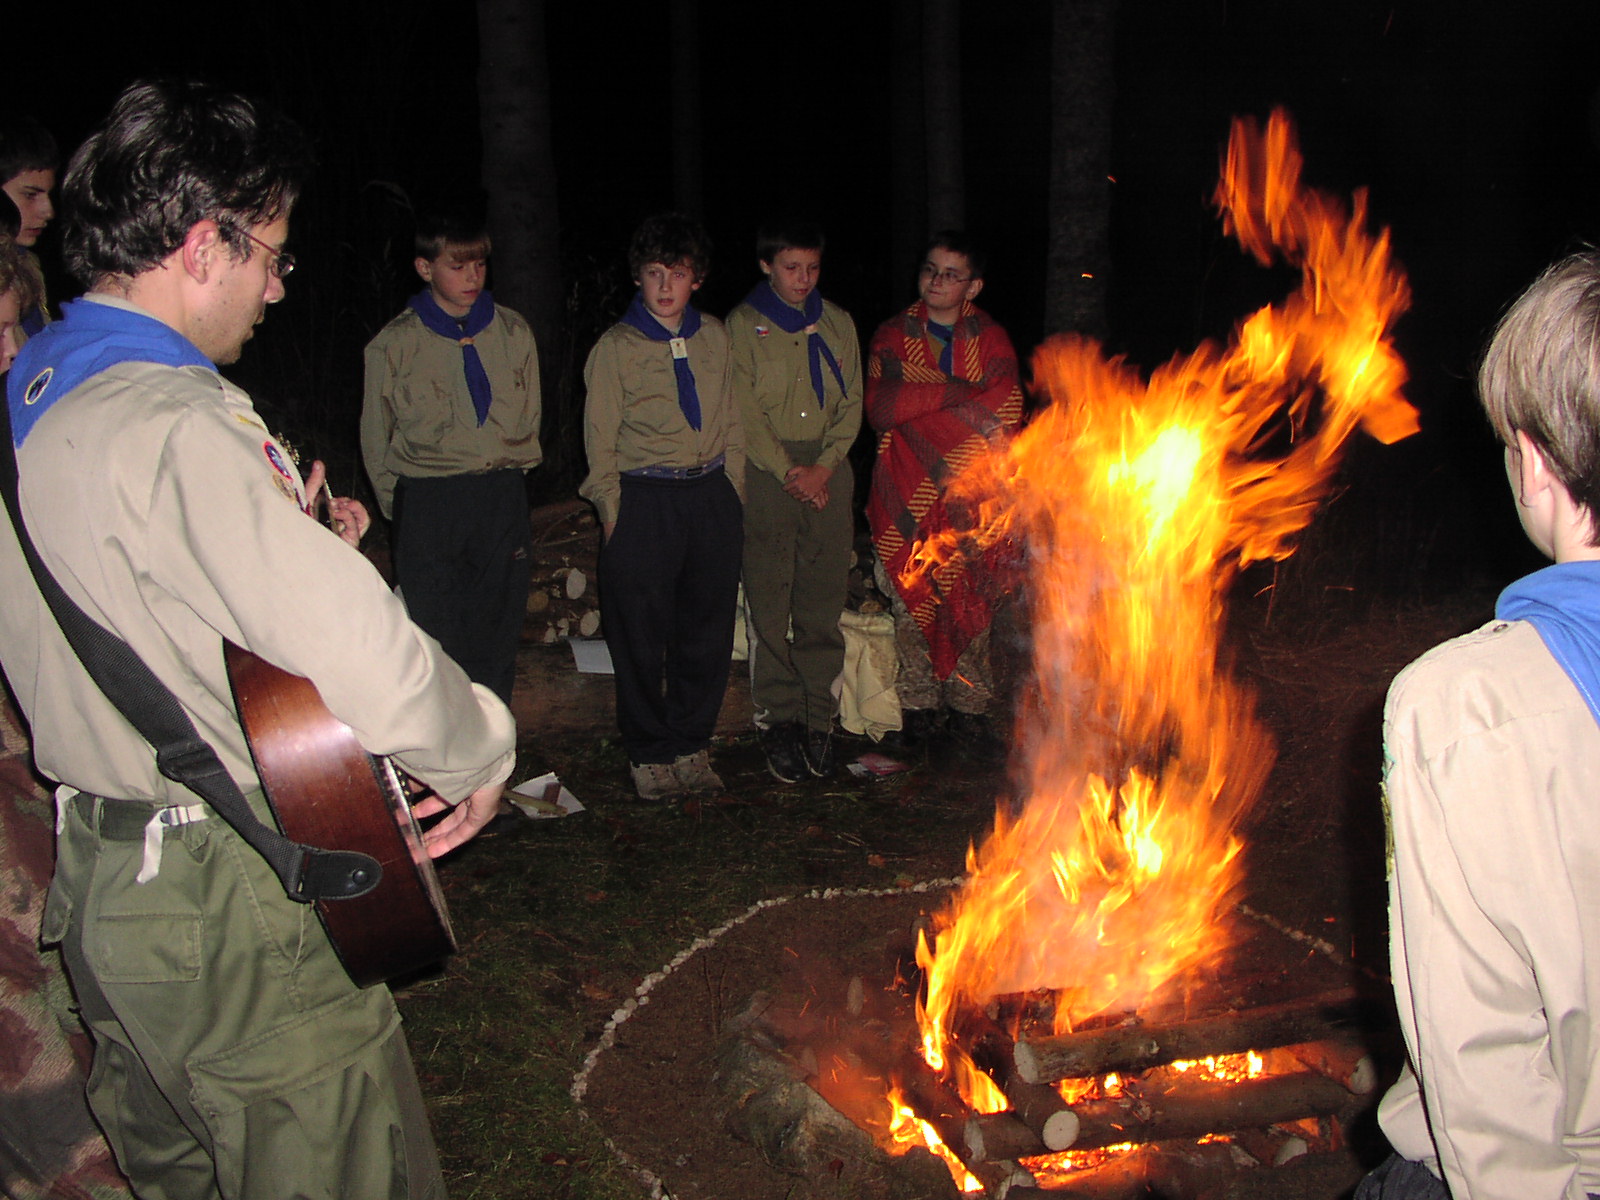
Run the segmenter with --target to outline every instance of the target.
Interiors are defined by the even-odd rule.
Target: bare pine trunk
[[[893,0],[891,57],[890,168],[892,195],[892,249],[890,266],[895,295],[910,289],[929,232],[924,93],[922,81],[922,6],[920,0]]]
[[[674,202],[679,211],[703,218],[703,143],[700,96],[699,43],[699,0],[676,0],[670,7],[672,62],[672,123]]]
[[[479,36],[479,88],[484,161],[483,181],[488,197],[488,221],[494,242],[493,267],[496,297],[528,318],[541,348],[541,367],[548,395],[552,387],[562,307],[556,179],[551,140],[544,0],[478,0]]]
[[[1047,332],[1076,331],[1099,337],[1105,333],[1107,284],[1110,267],[1110,152],[1113,81],[1114,18],[1117,0],[1054,0],[1051,156],[1045,321]]]
[[[960,0],[924,0],[923,80],[927,155],[929,219],[932,230],[961,229],[965,224],[963,139],[962,134],[960,72]]]

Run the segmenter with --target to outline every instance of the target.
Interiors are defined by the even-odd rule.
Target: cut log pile
[[[597,578],[600,532],[593,508],[584,500],[568,500],[536,508],[530,515],[533,563],[532,580],[528,597],[523,639],[549,645],[569,636],[598,637],[601,624]]]

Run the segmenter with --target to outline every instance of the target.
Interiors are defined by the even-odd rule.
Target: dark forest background
[[[1473,358],[1504,303],[1552,257],[1600,236],[1600,7],[1591,0],[1324,0],[865,0],[757,7],[714,0],[597,4],[496,0],[261,0],[245,7],[174,1],[90,16],[80,8],[37,5],[5,17],[6,107],[40,116],[69,151],[129,80],[156,74],[194,74],[275,101],[312,132],[321,168],[296,213],[292,247],[302,265],[234,373],[291,439],[333,464],[335,484],[361,493],[355,446],[363,344],[418,285],[409,265],[412,207],[487,200],[484,181],[512,164],[485,149],[486,62],[531,51],[534,66],[508,72],[512,87],[548,88],[548,165],[534,175],[555,205],[537,278],[552,298],[543,328],[548,466],[533,476],[538,500],[570,495],[581,475],[581,365],[594,336],[619,315],[631,289],[623,258],[629,231],[644,214],[686,204],[708,224],[719,252],[700,304],[721,315],[756,281],[755,228],[772,211],[810,214],[829,231],[823,290],[855,316],[862,337],[913,296],[917,250],[954,184],[967,227],[996,252],[981,303],[1009,327],[1024,359],[1048,332],[1077,323],[1146,369],[1213,336],[1294,285],[1291,274],[1257,269],[1223,236],[1209,201],[1231,117],[1287,107],[1299,127],[1309,183],[1343,195],[1363,186],[1411,278],[1415,303],[1398,330],[1425,432],[1398,447],[1356,446],[1342,474],[1341,493],[1301,554],[1318,587],[1392,597],[1505,578],[1535,563],[1516,532],[1495,447],[1471,397]],[[1052,229],[1106,229],[1094,294],[1067,315],[1049,280]],[[1077,152],[1077,191],[1051,188],[1052,136],[1058,155]],[[59,274],[53,230],[39,246],[59,299],[74,290]],[[935,40],[951,60],[928,59],[921,36],[942,20],[957,32]]]

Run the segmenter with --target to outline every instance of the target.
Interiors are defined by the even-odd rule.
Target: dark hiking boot
[[[762,732],[761,742],[770,772],[779,781],[785,783],[795,783],[809,776],[810,770],[806,761],[802,730],[797,723],[789,722],[774,726]]]
[[[821,778],[826,778],[832,775],[836,766],[836,757],[831,729],[819,730],[812,729],[805,732],[805,763],[812,775]]]

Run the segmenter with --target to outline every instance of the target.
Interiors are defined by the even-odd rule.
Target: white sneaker
[[[673,764],[663,763],[630,764],[630,775],[638,796],[641,800],[653,802],[665,800],[681,793],[683,788],[675,773]]]
[[[721,792],[726,790],[723,782],[710,765],[708,750],[702,750],[693,754],[678,757],[672,765],[672,771],[681,790],[688,792]]]

